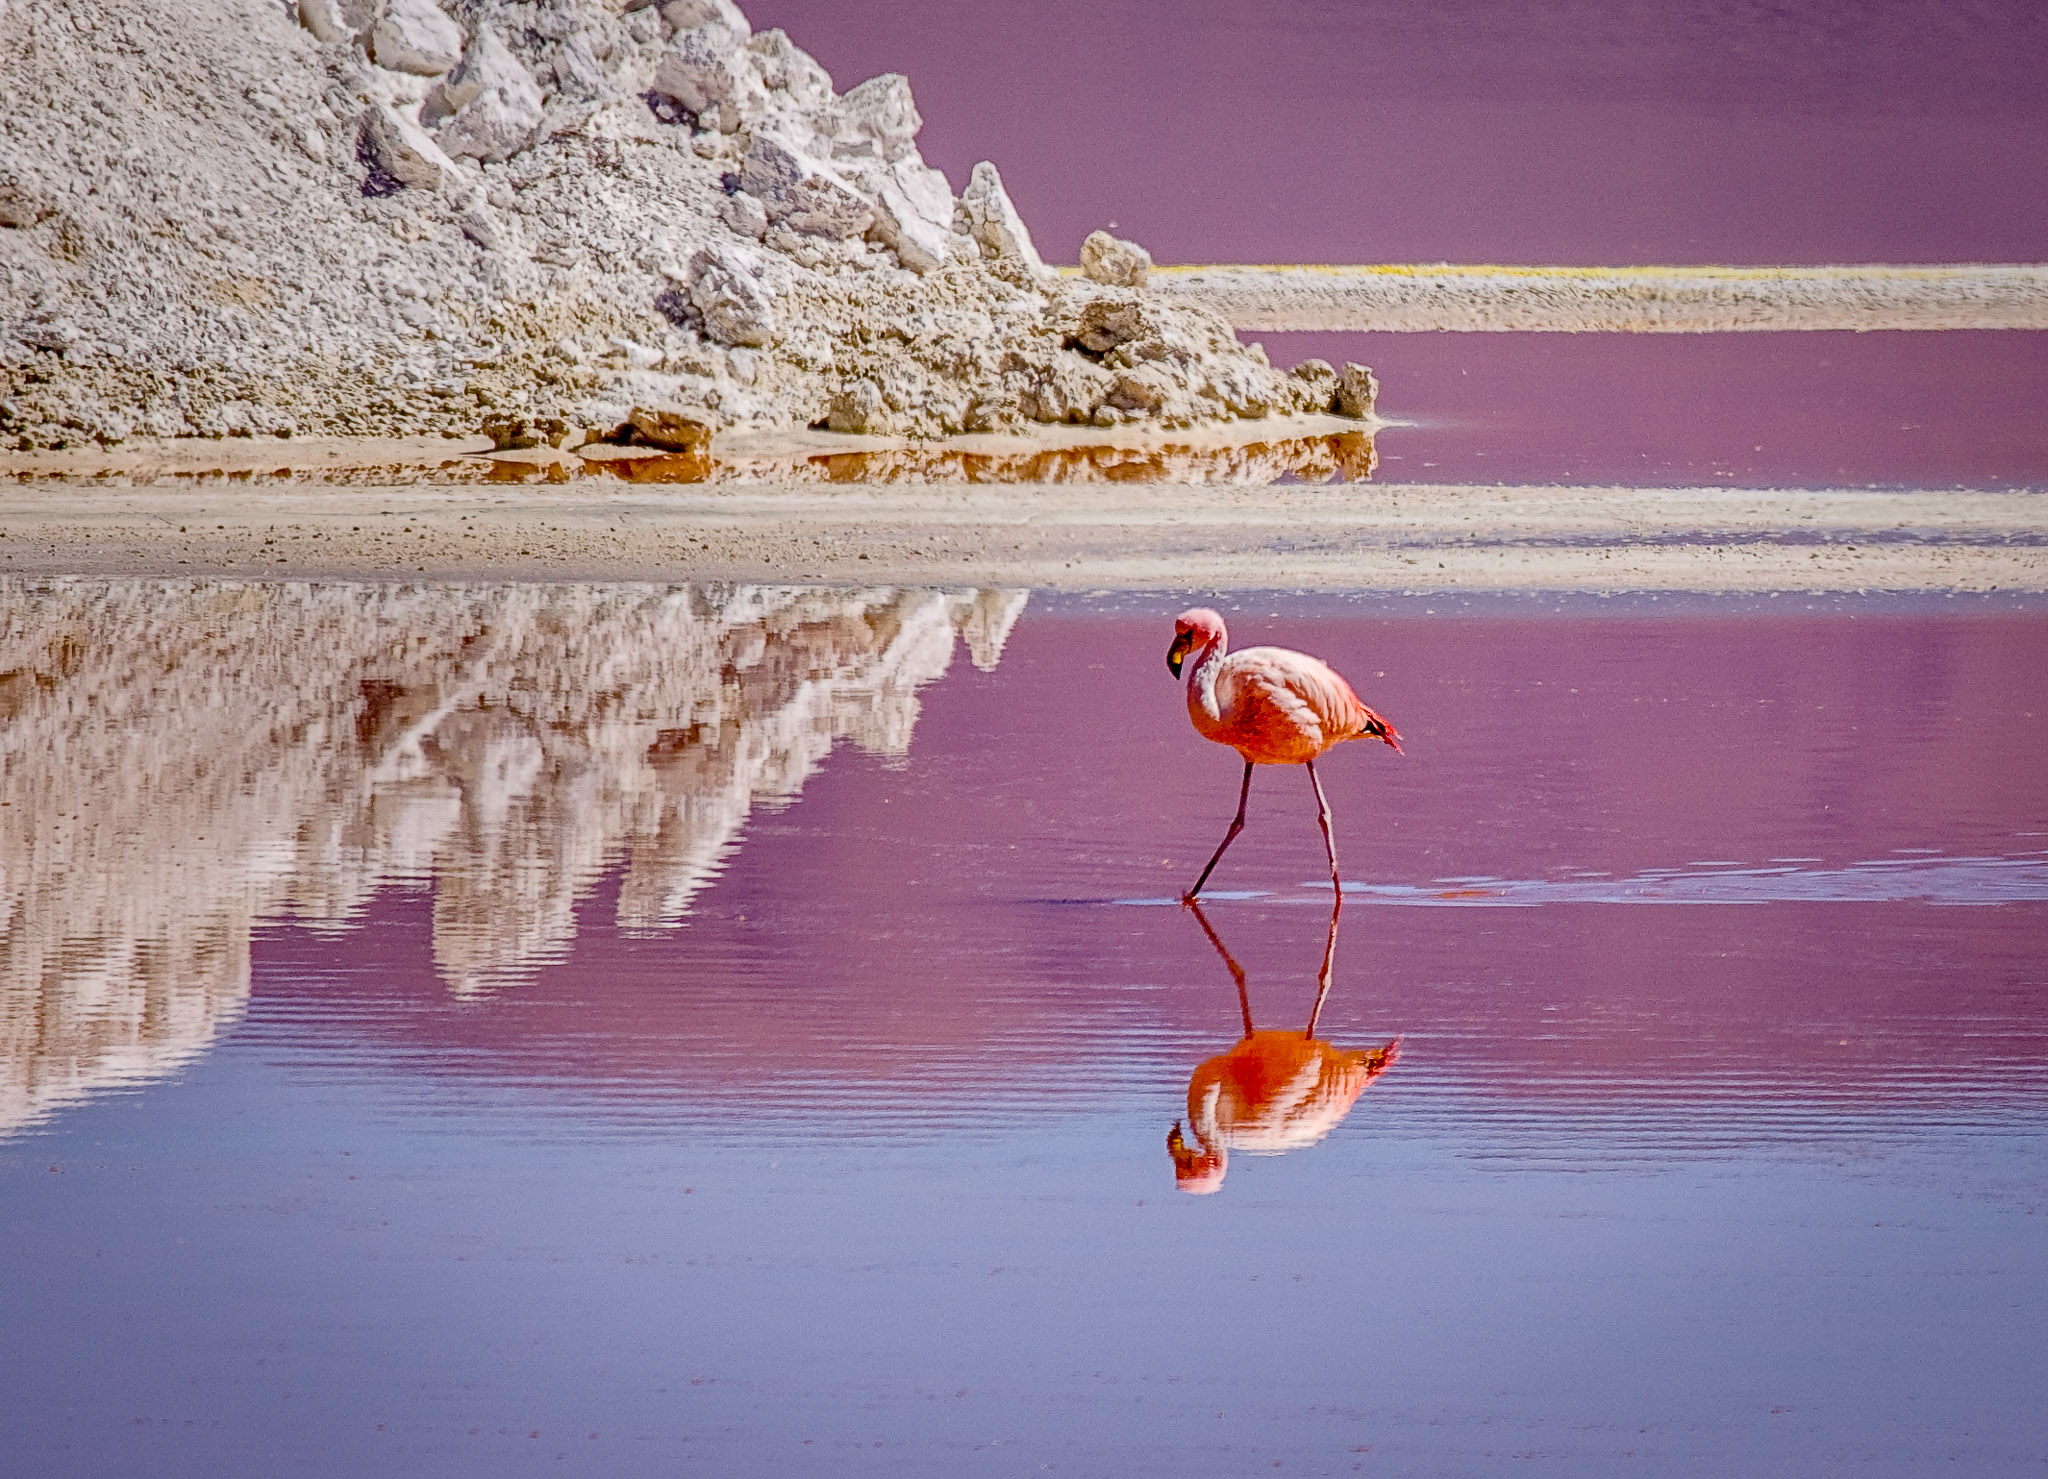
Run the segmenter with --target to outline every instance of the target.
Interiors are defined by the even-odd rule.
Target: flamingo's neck
[[[1199,651],[1187,675],[1187,704],[1190,715],[1199,731],[1208,733],[1210,727],[1220,723],[1221,715],[1216,690],[1221,661],[1226,651],[1227,639],[1220,634]]]

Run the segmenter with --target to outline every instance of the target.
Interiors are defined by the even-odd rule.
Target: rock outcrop
[[[484,425],[555,422],[609,435],[650,404],[695,407],[718,427],[779,429],[858,417],[917,438],[1054,421],[1175,426],[1333,406],[1332,386],[1274,370],[1211,312],[1152,294],[1137,247],[1097,242],[1082,279],[1048,272],[993,163],[977,165],[961,194],[917,150],[921,118],[909,78],[885,73],[838,94],[828,73],[780,29],[756,33],[731,1],[300,0],[295,12],[270,0],[132,0],[79,27],[61,6],[10,7],[0,14],[0,447],[37,448],[148,435],[472,433]]]
[[[1083,275],[1092,281],[1108,285],[1141,288],[1146,287],[1152,262],[1149,253],[1135,243],[1114,237],[1105,231],[1098,230],[1085,238],[1080,251],[1080,263]]]

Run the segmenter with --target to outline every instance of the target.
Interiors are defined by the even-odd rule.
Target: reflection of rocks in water
[[[1291,436],[1283,422],[1271,440],[1235,444],[1033,445],[1009,437],[909,445],[877,450],[747,451],[743,445],[677,453],[648,444],[590,443],[566,452],[544,448],[493,457],[426,452],[409,461],[357,466],[309,455],[305,466],[285,460],[262,466],[208,466],[181,446],[176,457],[121,466],[118,481],[269,486],[304,484],[385,487],[408,484],[570,483],[591,479],[661,484],[1071,484],[1112,483],[1256,486],[1279,482],[1366,482],[1378,466],[1373,435],[1365,430]],[[17,474],[18,480],[104,486],[110,469],[86,453],[75,464],[41,463]],[[242,460],[230,443],[221,460]]]
[[[247,997],[249,929],[260,916],[286,914],[311,927],[345,928],[379,886],[394,878],[435,878],[435,958],[454,991],[484,991],[566,951],[574,903],[608,865],[625,860],[621,924],[672,925],[718,868],[756,798],[791,798],[839,737],[880,753],[901,753],[917,717],[916,687],[944,673],[960,634],[978,666],[992,668],[1025,599],[1024,592],[831,591],[759,587],[436,587],[74,582],[0,584],[0,929],[0,1132],[94,1087],[159,1075],[198,1052]]]
[[[644,456],[621,455],[628,449],[607,448],[604,459],[493,463],[492,481],[563,482],[593,475],[643,483],[816,484],[1071,484],[1110,483],[1229,485],[1258,486],[1286,480],[1307,483],[1369,481],[1378,463],[1374,440],[1367,432],[1346,432],[1238,445],[1121,447],[1110,445],[1055,446],[1022,451],[967,450],[948,444],[802,455],[668,454],[646,447]]]
[[[1049,448],[1025,454],[990,454],[939,448],[839,454],[815,457],[773,480],[866,483],[1028,483],[1061,484],[1111,482],[1256,486],[1288,479],[1300,482],[1367,482],[1376,467],[1375,443],[1368,433],[1354,432],[1221,447],[1170,446],[1146,448],[1095,446]],[[735,462],[724,480],[745,481],[766,473]]]

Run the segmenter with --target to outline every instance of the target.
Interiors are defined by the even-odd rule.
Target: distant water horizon
[[[962,7],[926,0],[853,8],[817,0],[755,0],[744,8],[757,31],[778,25],[826,66],[841,89],[883,70],[908,74],[924,119],[923,154],[960,188],[977,159],[994,160],[1048,261],[1073,262],[1088,231],[1112,226],[1167,262],[1432,262],[1548,265],[2028,262],[2048,258],[2048,12],[2019,0],[1946,5],[1894,0],[1850,8],[1717,1],[1680,7],[1598,0],[1432,4],[1284,1],[1251,9],[1217,0],[1133,0],[1110,9],[1063,0],[1021,7]]]

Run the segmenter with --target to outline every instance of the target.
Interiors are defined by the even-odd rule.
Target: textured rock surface
[[[715,430],[715,419],[699,409],[667,403],[634,407],[628,418],[641,438],[657,446],[677,450],[691,450],[709,444]]]
[[[909,79],[889,73],[837,94],[827,73],[779,29],[755,33],[730,0],[678,0],[624,9],[612,0],[299,0],[128,0],[80,26],[60,4],[10,5],[0,19],[0,448],[54,447],[153,435],[474,433],[487,424],[622,428],[637,405],[699,408],[724,428],[787,429],[854,417],[918,438],[1039,421],[1181,425],[1328,407],[1316,383],[1272,370],[1211,312],[1128,286],[1059,279],[1045,269],[993,165],[978,166],[961,199],[917,154],[918,112]]]
[[[1080,264],[1084,276],[1092,281],[1108,285],[1143,288],[1146,284],[1152,263],[1149,253],[1137,244],[1114,237],[1105,231],[1097,230],[1084,239],[1080,252]]]
[[[383,103],[373,103],[361,114],[358,156],[366,167],[365,188],[385,192],[403,188],[437,191],[452,171],[452,162],[441,148],[413,122]]]
[[[773,342],[777,323],[772,305],[758,278],[758,257],[741,246],[718,244],[700,249],[692,259],[690,274],[690,303],[699,313],[706,334],[721,345],[759,347]]]
[[[432,77],[448,72],[463,58],[463,34],[453,21],[431,0],[386,0],[385,8],[372,27],[370,51],[380,67]]]
[[[1374,416],[1378,389],[1377,379],[1369,368],[1355,363],[1347,363],[1337,378],[1335,408],[1338,414],[1362,419]]]
[[[437,131],[437,139],[450,154],[489,163],[504,162],[527,146],[543,122],[543,98],[531,75],[492,30],[484,29],[468,44],[459,66],[427,101],[422,116],[445,117]]]
[[[1008,196],[995,165],[986,161],[976,165],[961,199],[959,219],[968,235],[988,260],[1018,269],[1030,279],[1043,279],[1047,273],[1028,230]]]

